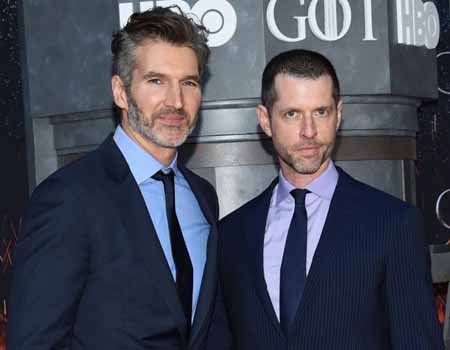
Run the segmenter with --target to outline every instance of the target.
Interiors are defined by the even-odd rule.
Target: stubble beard
[[[188,114],[183,110],[178,110],[174,108],[167,108],[157,112],[152,115],[151,118],[145,118],[144,114],[140,108],[137,105],[133,98],[128,93],[128,121],[131,128],[142,137],[157,145],[168,148],[176,148],[182,145],[195,127],[197,119],[195,120],[189,128],[187,125],[177,126],[160,125],[158,129],[157,122],[158,119],[165,114],[178,114],[182,116],[187,120],[189,120]],[[165,134],[175,133],[179,134],[182,129],[186,129],[183,134],[175,139],[173,139]]]
[[[323,153],[317,155],[317,157],[308,159],[296,155],[294,150],[291,151],[287,146],[280,144],[274,144],[275,147],[279,156],[283,162],[297,173],[303,175],[310,175],[314,174],[319,171],[322,165],[329,160],[335,144],[335,140],[333,140],[326,148]],[[323,148],[323,143],[319,147]],[[314,145],[318,145],[316,142]],[[298,146],[295,148],[299,148]]]

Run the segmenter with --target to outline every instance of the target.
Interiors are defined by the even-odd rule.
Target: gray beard
[[[132,97],[128,94],[126,94],[130,97],[127,97],[128,105],[128,119],[130,127],[137,133],[144,138],[148,140],[153,143],[163,147],[172,148],[176,148],[182,145],[195,127],[196,123],[191,126],[186,134],[180,139],[176,142],[172,142],[167,140],[156,132],[155,131],[155,123],[157,116],[152,116],[151,120],[147,120],[144,116],[142,111],[137,105]],[[175,112],[180,113],[180,111],[170,111]]]

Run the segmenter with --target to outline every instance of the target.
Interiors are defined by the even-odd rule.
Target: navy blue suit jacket
[[[187,334],[185,317],[177,294],[176,287],[143,198],[125,160],[110,136],[104,144],[81,160],[58,171],[41,184],[34,192],[25,215],[19,241],[15,250],[9,305],[8,350],[81,349],[99,350],[182,349],[204,349],[216,291],[217,277],[216,263],[218,206],[216,193],[210,184],[180,165],[180,169],[188,181],[211,228],[207,248],[207,258],[196,312],[190,335]]]
[[[441,331],[436,317],[429,266],[429,254],[424,239],[420,215],[416,209],[401,201],[357,181],[339,169],[339,178],[326,221],[307,279],[303,295],[294,324],[289,334],[284,334],[275,315],[267,290],[263,270],[263,243],[266,220],[274,183],[267,190],[221,221],[219,225],[219,256],[221,291],[223,300],[219,300],[217,311],[220,316],[221,301],[225,304],[235,350],[280,350],[284,349],[307,350],[440,350],[444,348]]]

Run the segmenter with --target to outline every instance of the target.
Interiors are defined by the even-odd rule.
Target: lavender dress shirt
[[[295,187],[286,180],[280,170],[278,183],[274,189],[272,195],[266,224],[264,240],[264,256],[263,260],[264,268],[264,274],[268,292],[276,314],[279,320],[279,307],[280,269],[289,226],[293,215],[295,203],[293,198],[290,193]],[[338,178],[338,173],[332,161],[330,161],[328,168],[317,178],[315,179],[305,187],[311,192],[306,197],[306,207],[308,219],[307,229],[308,233],[307,242],[307,253],[306,268],[308,273],[317,247],[328,212],[331,200],[337,184]]]

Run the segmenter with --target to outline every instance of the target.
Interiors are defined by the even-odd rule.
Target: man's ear
[[[111,80],[112,89],[113,97],[115,104],[121,109],[128,110],[128,102],[124,84],[122,80],[118,75],[114,75]]]
[[[267,136],[272,137],[272,133],[270,120],[270,116],[269,112],[266,107],[260,104],[256,107],[256,112],[258,120],[260,126]]]
[[[343,105],[342,99],[341,101],[340,99],[337,105],[337,117],[336,132],[339,129],[342,121],[342,117]]]

